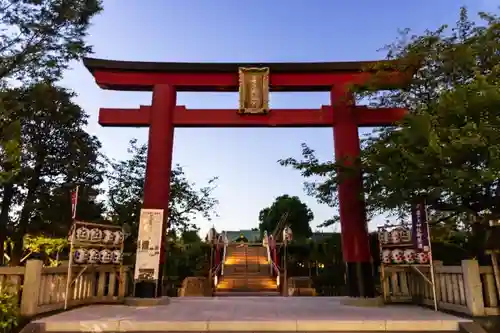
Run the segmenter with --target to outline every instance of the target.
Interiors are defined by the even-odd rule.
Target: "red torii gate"
[[[153,91],[151,105],[128,109],[100,108],[99,122],[102,126],[133,127],[149,127],[149,137],[143,208],[162,209],[166,212],[168,208],[174,131],[176,127],[334,127],[334,149],[336,158],[356,158],[360,153],[358,127],[388,126],[402,119],[407,110],[396,108],[373,109],[363,106],[356,106],[351,91],[352,85],[364,85],[373,77],[373,72],[362,71],[366,68],[375,66],[383,62],[292,63],[239,64],[235,63],[164,63],[116,61],[86,58],[84,64],[93,75],[98,85],[104,89],[127,91]],[[269,68],[269,90],[274,91],[330,91],[331,104],[314,109],[273,109],[265,114],[240,114],[238,109],[190,109],[176,104],[176,93],[188,91],[206,92],[225,91],[236,92],[239,88],[239,70],[243,68]],[[339,184],[339,209],[341,226],[343,257],[347,265],[347,284],[350,297],[374,297],[374,281],[364,205],[361,197],[362,189],[361,177],[352,177]],[[392,86],[402,84],[408,77],[407,73],[396,69],[397,63],[383,61],[386,77]]]

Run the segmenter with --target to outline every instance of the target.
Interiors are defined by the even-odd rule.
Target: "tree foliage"
[[[91,18],[102,9],[102,0],[0,0],[0,182],[2,201],[0,216],[0,244],[3,244],[7,233],[15,235],[18,252],[22,251],[22,233],[27,231],[28,225],[33,226],[34,219],[40,221],[41,206],[48,204],[47,199],[66,202],[67,188],[61,189],[60,194],[53,197],[51,193],[54,189],[55,183],[62,183],[51,179],[46,181],[44,173],[50,164],[38,154],[39,160],[31,159],[35,153],[29,150],[27,127],[34,129],[38,115],[32,114],[30,127],[25,121],[35,105],[26,98],[35,92],[36,82],[56,82],[72,60],[77,60],[91,52],[91,48],[85,41]],[[37,106],[42,106],[41,96],[36,96]],[[3,246],[0,246],[0,264],[3,260]],[[51,142],[52,137],[42,137],[41,141]],[[61,147],[54,146],[50,154]],[[49,135],[61,133],[48,131]],[[66,141],[72,139],[65,136]],[[64,213],[59,218],[66,217]],[[54,97],[49,94],[46,98]],[[44,132],[41,128],[38,133]]]
[[[2,201],[0,216],[0,225],[10,236],[14,244],[13,263],[19,262],[23,252],[23,238],[25,234],[37,234],[42,233],[53,236],[65,236],[71,220],[71,208],[70,191],[77,185],[81,185],[83,193],[98,193],[103,174],[103,165],[99,153],[100,143],[97,138],[88,134],[84,129],[87,124],[87,116],[83,110],[71,100],[75,95],[69,90],[49,84],[41,83],[10,90],[3,102],[16,112],[12,115],[20,122],[20,172],[1,187]],[[93,212],[95,218],[99,219],[101,215],[98,204]],[[85,197],[81,196],[83,202],[87,201]]]
[[[20,121],[12,116],[17,110],[6,110],[4,103],[4,98],[3,96],[5,92],[0,92],[0,112],[0,122],[0,185],[11,180],[19,171],[20,163],[19,165],[20,157],[20,147],[19,143],[20,139]]]
[[[0,152],[0,185],[10,181],[19,172],[21,152],[20,141],[20,125],[19,120],[16,116],[18,110],[22,105],[6,105],[6,100],[12,99],[12,93],[20,91],[16,89],[10,89],[14,83],[22,84],[46,81],[57,81],[72,60],[77,60],[91,52],[91,48],[85,41],[86,34],[92,17],[102,10],[101,0],[0,0]]]
[[[166,291],[168,296],[178,296],[177,291],[182,285],[183,280],[189,276],[207,276],[209,273],[210,253],[210,246],[206,243],[200,240],[196,231],[191,230],[182,233],[180,239],[176,239],[168,238],[167,247],[168,258],[165,267],[164,275],[166,278]]]
[[[68,238],[58,238],[48,237],[41,235],[34,236],[26,235],[24,238],[24,246],[26,251],[25,258],[29,258],[33,254],[38,254],[42,255],[41,259],[45,261],[51,266],[57,266],[59,263],[59,255],[64,251],[68,250]]]
[[[309,223],[313,220],[314,216],[312,212],[305,203],[304,203],[296,196],[283,195],[276,198],[272,205],[261,210],[259,214],[259,229],[262,234],[265,230],[270,233],[274,232],[284,214],[287,214],[286,224],[292,229],[293,237],[297,239],[304,239],[309,237],[313,234]]]
[[[0,331],[5,332],[12,332],[18,325],[21,317],[19,309],[19,295],[16,291],[16,286],[6,283],[0,291]]]
[[[375,94],[370,92],[359,93],[361,97],[370,98],[370,104],[378,107],[391,106],[406,107],[410,113],[395,127],[383,128],[370,137],[363,140],[361,156],[354,166],[348,166],[341,161],[336,163],[319,161],[311,148],[303,144],[303,160],[291,158],[279,162],[300,170],[305,177],[320,176],[321,181],[308,183],[307,187],[309,194],[330,205],[336,205],[336,190],[344,174],[338,170],[362,172],[368,210],[371,215],[389,212],[399,215],[409,213],[409,205],[416,200],[424,199],[429,206],[435,219],[443,220],[450,216],[448,230],[462,228],[465,220],[486,221],[500,218],[500,22],[498,15],[480,13],[481,23],[475,24],[469,18],[464,7],[454,28],[443,26],[434,31],[428,31],[422,35],[410,35],[408,30],[394,43],[387,47],[389,59],[420,60],[409,86],[387,92]]]
[[[147,152],[147,144],[139,145],[136,140],[131,140],[129,149],[130,159],[118,161],[110,161],[111,169],[108,175],[109,188],[108,199],[109,217],[118,223],[130,225],[132,230],[136,230],[139,222],[140,212],[142,205],[143,193],[146,170]],[[198,188],[186,178],[185,172],[181,166],[177,165],[172,169],[170,183],[170,198],[168,214],[169,227],[171,231],[176,230],[182,232],[197,228],[193,221],[199,215],[209,219],[215,214],[215,208],[218,202],[211,194],[215,187],[216,178],[210,179],[206,186]]]
[[[28,81],[42,79],[47,79],[51,80],[60,78],[63,70],[67,68],[70,61],[79,59],[83,56],[91,52],[91,47],[85,43],[85,39],[91,18],[102,9],[101,0],[0,0],[0,24],[2,28],[0,32],[0,81],[7,79],[15,79],[21,81]]]

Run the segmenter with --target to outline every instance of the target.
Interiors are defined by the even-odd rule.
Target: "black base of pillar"
[[[135,284],[135,290],[134,297],[139,298],[155,298],[160,293],[157,293],[156,286],[157,286],[156,281],[140,281]]]
[[[142,280],[135,282],[134,293],[133,297],[138,298],[155,298],[165,296],[163,293],[163,279],[165,264],[159,264],[159,270],[158,281],[154,280]],[[136,265],[138,264],[136,261]]]
[[[347,292],[349,297],[358,297],[371,298],[375,297],[375,283],[373,271],[372,264],[371,262],[347,262],[346,265]]]

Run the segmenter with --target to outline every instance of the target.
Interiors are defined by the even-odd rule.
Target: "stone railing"
[[[477,260],[463,260],[461,266],[444,266],[439,262],[435,262],[435,277],[436,295],[439,309],[463,313],[475,316],[494,315],[500,315],[500,296],[495,283],[492,267],[486,266],[479,266]],[[410,267],[385,267],[385,288],[388,292],[385,296],[388,302],[413,302],[431,306],[434,305],[432,287],[418,272]],[[431,281],[431,276],[429,267],[419,267],[420,271]]]
[[[25,316],[32,316],[47,312],[64,309],[65,304],[67,275],[67,266],[53,267],[44,267],[40,260],[29,260],[24,267],[0,267],[0,292],[6,288],[20,296],[19,302],[21,314]],[[127,267],[123,267],[121,273],[119,268],[115,266],[89,266],[79,276],[77,271],[73,277],[74,281],[69,288],[68,308],[79,305],[98,303],[108,303],[121,302],[126,294],[127,286]]]
[[[0,292],[4,292],[6,291],[13,294],[19,294],[22,288],[23,279],[25,270],[25,267],[0,267]]]

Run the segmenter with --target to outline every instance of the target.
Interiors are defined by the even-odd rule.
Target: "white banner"
[[[160,209],[141,209],[140,219],[137,244],[136,260],[134,278],[136,280],[157,280],[159,277],[159,269],[161,245],[163,232],[163,220],[164,210]]]

